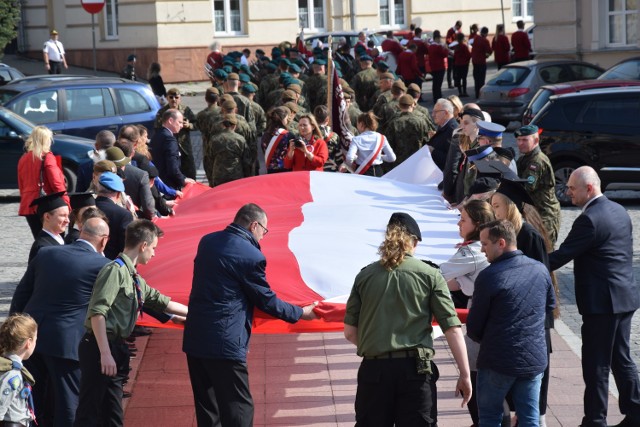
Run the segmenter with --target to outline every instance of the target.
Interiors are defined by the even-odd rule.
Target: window
[[[380,0],[380,18],[382,26],[392,26],[397,27],[405,25],[405,13],[404,0]]]
[[[105,23],[105,38],[108,40],[114,40],[118,39],[118,7],[117,0],[106,0],[105,5],[104,11]]]
[[[214,17],[215,33],[219,35],[233,35],[242,34],[242,6],[240,0],[214,0]]]
[[[324,0],[298,0],[299,26],[307,30],[317,31],[321,31],[325,29],[325,15]]]
[[[58,110],[57,91],[53,90],[48,90],[35,93],[26,97],[22,97],[15,102],[10,104],[9,108],[16,113],[37,125],[54,122],[58,120]]]
[[[586,124],[591,124],[596,123],[599,125],[604,125],[610,127],[627,127],[636,122],[640,111],[638,107],[638,100],[633,98],[626,98],[614,97],[616,98],[595,100],[589,105],[582,118],[582,122]]]
[[[133,90],[125,89],[116,89],[116,96],[118,100],[118,104],[119,108],[121,114],[133,114],[146,112],[151,111],[151,107],[140,94]]]
[[[533,5],[533,0],[512,0],[512,16],[514,21],[519,20],[529,21],[533,21],[533,16],[534,12]]]
[[[635,45],[637,41],[638,5],[638,0],[609,0],[607,12],[607,44],[610,46],[618,46]]]
[[[78,120],[94,118],[100,118],[115,115],[113,102],[107,89],[95,88],[84,88],[80,89],[66,89],[66,99],[68,120]]]

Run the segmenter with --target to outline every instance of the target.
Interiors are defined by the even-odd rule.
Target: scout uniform
[[[0,419],[5,423],[10,423],[14,425],[18,425],[29,426],[33,416],[33,401],[31,393],[32,386],[35,382],[32,376],[23,366],[20,358],[14,355],[0,357]]]

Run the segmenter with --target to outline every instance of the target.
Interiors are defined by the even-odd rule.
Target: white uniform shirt
[[[456,253],[447,262],[440,264],[440,269],[442,274],[446,281],[453,279],[457,281],[463,293],[468,296],[472,296],[474,289],[474,283],[477,276],[484,269],[490,265],[484,253],[481,252],[481,245],[479,241],[475,241],[466,245],[460,247]]]
[[[347,163],[351,165],[355,162],[356,164],[360,165],[365,162],[376,148],[377,143],[380,137],[379,133],[371,131],[365,131],[365,132],[353,138],[349,146],[347,157]],[[381,151],[373,162],[372,165],[380,165],[383,161],[392,162],[396,160],[396,156],[388,142],[388,140],[385,136],[384,140],[384,144]]]
[[[64,48],[61,42],[51,39],[49,39],[44,45],[43,52],[47,54],[50,61],[61,62],[63,61],[62,57],[64,56],[65,52]]]

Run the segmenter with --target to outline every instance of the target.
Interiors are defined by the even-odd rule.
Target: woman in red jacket
[[[494,59],[496,63],[499,71],[504,65],[506,65],[510,62],[510,51],[511,47],[510,42],[508,38],[505,34],[504,27],[502,24],[498,24],[496,28],[496,34],[492,41],[492,49],[494,53]]]
[[[41,189],[46,195],[67,190],[63,173],[57,163],[54,155],[50,152],[53,139],[52,131],[43,126],[38,126],[33,129],[25,144],[26,153],[22,155],[18,163],[18,186],[21,198],[19,209],[19,216],[25,216],[34,237],[42,230],[42,224],[37,214],[35,206],[30,206],[33,200],[41,196]],[[64,199],[68,202],[67,195]]]
[[[284,167],[295,171],[323,171],[323,167],[328,157],[328,149],[314,116],[310,114],[304,114],[299,118],[298,127],[299,137],[290,139],[287,154],[284,159]]]
[[[458,97],[468,97],[467,90],[467,76],[469,69],[469,64],[471,60],[471,53],[468,44],[466,43],[464,34],[458,32],[457,37],[458,44],[455,46],[454,53],[454,81],[459,93]]]

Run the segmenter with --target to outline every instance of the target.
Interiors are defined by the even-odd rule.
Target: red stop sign
[[[105,4],[105,0],[81,0],[82,7],[90,14],[94,14],[98,13],[104,8]]]

